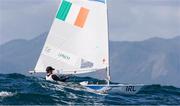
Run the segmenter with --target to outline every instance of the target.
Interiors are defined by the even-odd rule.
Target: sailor
[[[53,74],[53,72],[55,69],[53,67],[49,66],[46,68],[47,75],[46,76],[46,80],[51,81],[59,81],[63,82],[67,81],[68,78],[69,80],[69,76],[61,75],[63,76],[59,77],[55,74]]]

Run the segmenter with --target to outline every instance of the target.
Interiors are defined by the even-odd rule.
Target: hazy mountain
[[[158,83],[171,85],[180,86],[180,82],[178,82],[180,73],[180,37],[175,37],[177,38],[169,39],[154,38],[139,42],[110,42],[110,60],[111,72],[112,80],[116,82],[129,83],[142,83],[149,84],[153,83],[158,84]],[[47,33],[44,33],[38,37],[31,40],[14,40],[0,46],[0,73],[12,73],[16,72],[25,74],[27,71],[32,70],[35,66],[36,62],[38,58],[45,40]]]
[[[180,37],[175,37],[177,38],[169,39],[153,38],[145,41],[139,42],[111,42],[110,44],[111,58],[110,57],[111,63],[111,70],[113,70],[112,75],[112,76],[116,76],[114,80],[117,80],[123,82],[128,82],[135,83],[139,82],[148,83],[160,83],[164,84],[180,86],[179,78],[180,72]]]
[[[22,73],[26,73],[31,70],[35,67],[35,64],[39,56],[44,43],[46,38],[47,33],[45,33],[31,40],[14,40],[4,44],[0,46],[0,73],[16,73],[14,72]]]

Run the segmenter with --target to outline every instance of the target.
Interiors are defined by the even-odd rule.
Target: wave
[[[11,92],[1,91],[0,94],[0,98],[10,97],[11,96],[15,95],[15,94]]]
[[[91,105],[120,105],[145,104],[143,105],[150,104],[165,104],[163,105],[170,104],[176,104],[174,105],[180,104],[180,88],[172,87],[174,86],[151,85],[145,86],[138,94],[134,95],[123,95],[118,92],[114,92],[110,93],[107,95],[99,95],[92,93],[86,91],[79,87],[78,82],[80,82],[85,80],[94,81],[98,81],[97,79],[93,79],[88,77],[71,77],[68,83],[55,83],[46,81],[45,79],[41,77],[36,78],[38,77],[27,76],[19,74],[0,74],[0,98],[4,98],[0,100],[0,104],[3,105],[57,105],[80,105],[84,104]]]

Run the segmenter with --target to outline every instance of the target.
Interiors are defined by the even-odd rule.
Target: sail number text
[[[136,92],[135,87],[136,86],[126,86],[126,91],[129,92]]]

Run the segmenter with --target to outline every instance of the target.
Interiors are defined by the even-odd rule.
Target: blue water
[[[65,84],[66,83],[59,84],[46,81],[45,80],[44,78],[30,77],[19,74],[0,74],[0,105],[20,105],[24,104],[25,105],[59,105],[57,104],[64,105],[77,105],[81,104],[94,105],[121,105],[142,104],[161,104],[168,105],[172,104],[176,105],[180,104],[180,88],[178,88],[171,86],[152,85],[146,86],[137,94],[135,95],[124,95],[117,92],[110,92],[109,94],[105,95],[100,95],[92,93],[86,91],[81,89],[78,84],[75,83],[85,80],[94,80],[95,82],[95,79],[87,78],[73,77],[69,80],[76,82],[74,83],[70,82]]]

